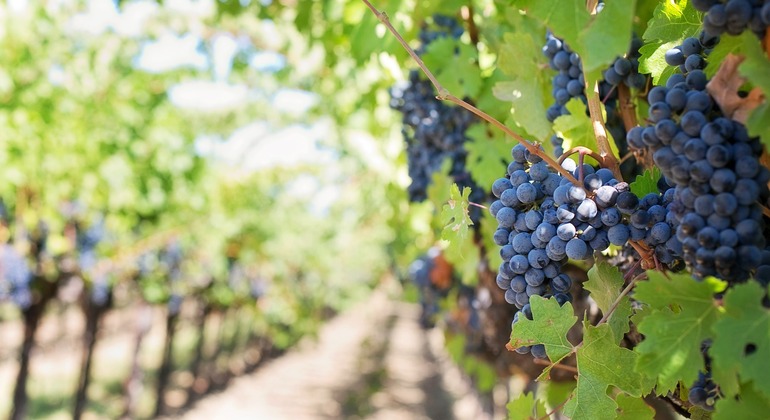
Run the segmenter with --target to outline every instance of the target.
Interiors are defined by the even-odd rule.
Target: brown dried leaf
[[[752,89],[744,99],[738,95],[738,90],[745,82],[738,72],[738,67],[745,57],[732,54],[728,54],[722,63],[719,69],[712,79],[707,85],[706,89],[711,95],[719,106],[725,116],[745,124],[746,120],[753,109],[760,105],[763,99],[762,91],[757,88]]]

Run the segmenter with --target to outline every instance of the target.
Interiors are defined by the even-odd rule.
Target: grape
[[[629,229],[626,225],[622,224],[617,225],[613,226],[607,231],[607,236],[611,244],[619,246],[625,245],[628,241],[630,237],[630,233]]]
[[[577,238],[574,238],[567,242],[566,247],[566,253],[569,258],[579,260],[583,260],[588,258],[589,254],[588,247],[585,241]]]
[[[601,220],[603,224],[609,227],[617,225],[621,221],[622,217],[621,213],[614,207],[611,207],[606,209],[601,212]]]
[[[517,188],[516,193],[518,199],[523,203],[530,203],[534,202],[537,197],[537,191],[533,184],[528,183],[524,183]]]
[[[496,245],[502,246],[508,243],[508,238],[510,234],[510,230],[504,228],[500,228],[495,231],[493,238],[494,241]]]
[[[516,220],[516,211],[509,207],[503,207],[498,211],[496,215],[496,219],[501,227],[505,228],[509,228],[513,227]]]
[[[516,274],[524,274],[529,267],[529,262],[526,256],[520,254],[516,254],[518,255],[513,256],[510,261],[510,265],[511,271]]]
[[[668,50],[665,54],[665,60],[668,65],[672,66],[676,66],[684,64],[685,58],[683,52],[681,48],[673,48]]]

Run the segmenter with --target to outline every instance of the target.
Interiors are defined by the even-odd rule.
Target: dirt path
[[[254,373],[237,379],[223,392],[206,397],[183,416],[187,419],[259,419],[282,420],[357,418],[380,419],[487,419],[478,400],[443,351],[443,338],[439,330],[427,332],[420,329],[418,321],[419,311],[416,306],[392,301],[382,293],[375,293],[369,300],[330,321],[321,331],[317,341],[304,343],[296,349],[262,367]]]

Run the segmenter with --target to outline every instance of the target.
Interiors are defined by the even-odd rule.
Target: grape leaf
[[[701,29],[701,24],[702,20],[701,13],[691,6],[687,0],[679,0],[675,1],[670,1],[660,2],[653,14],[653,18],[648,23],[647,28],[642,36],[645,41],[659,40],[665,42],[672,41],[679,41],[691,36],[697,36]]]
[[[730,54],[741,54],[743,45],[742,38],[730,35],[725,33],[720,36],[720,41],[712,50],[708,55],[708,64],[704,70],[708,78],[712,79],[720,67],[723,60]],[[749,34],[749,36],[754,36],[753,34]]]
[[[583,2],[556,0],[521,0],[518,4],[547,27],[552,30],[554,34],[565,41],[574,51],[580,55],[584,72],[588,74],[602,69],[612,62],[617,57],[626,53],[630,43],[635,5],[636,1],[621,1],[607,2],[602,12],[592,17],[585,8]],[[601,49],[595,46],[601,44]]]
[[[753,110],[746,123],[746,126],[749,132],[753,136],[759,136],[766,148],[770,148],[770,124],[767,124],[767,121],[770,121],[770,102],[766,102]]]
[[[724,398],[717,400],[713,417],[713,420],[733,420],[737,419],[746,420],[753,420],[751,419],[762,420],[767,419],[770,408],[770,401],[762,395],[754,390],[752,386],[745,384],[741,386],[740,399],[732,398]],[[764,373],[767,374],[767,368],[765,367]]]
[[[535,399],[533,393],[528,394],[524,393],[517,398],[510,401],[506,407],[508,411],[508,420],[520,420],[538,419],[546,415],[546,410],[543,402]]]
[[[468,198],[471,192],[470,187],[465,187],[461,194],[459,188],[456,184],[452,184],[449,199],[442,209],[440,219],[444,227],[441,234],[441,239],[448,241],[449,245],[446,249],[446,258],[453,264],[460,274],[464,284],[474,284],[477,279],[476,269],[478,265],[479,255],[468,227],[473,224],[470,218],[468,208]]]
[[[583,419],[616,419],[617,404],[607,393],[607,388],[611,385],[635,397],[640,397],[651,388],[651,382],[641,374],[632,370],[639,356],[632,351],[618,346],[614,341],[613,333],[609,325],[605,324],[596,327],[592,326],[586,321],[584,325],[584,336],[582,345],[577,351],[578,379],[574,397],[565,404],[564,414],[574,420]]]
[[[598,150],[598,146],[590,118],[586,114],[586,107],[579,99],[573,98],[566,104],[569,114],[560,116],[553,122],[553,128],[564,140],[564,150],[574,147],[583,146],[591,150]]]
[[[639,356],[636,371],[657,379],[657,393],[664,394],[674,389],[678,381],[689,383],[693,382],[704,365],[700,350],[703,340],[712,336],[711,329],[717,318],[719,310],[712,295],[724,289],[725,283],[715,280],[696,282],[688,274],[672,275],[669,280],[664,274],[648,270],[649,281],[636,284],[634,298],[654,308],[638,325],[638,331],[646,337],[634,350]]]
[[[590,291],[592,297],[599,307],[604,315],[606,314],[623,289],[624,281],[623,277],[618,269],[605,262],[597,262],[588,272],[589,281],[584,283],[583,287]],[[625,295],[620,301],[615,310],[607,321],[613,333],[614,343],[618,344],[624,335],[629,329],[629,319],[632,313],[629,298]]]
[[[629,185],[631,191],[638,197],[642,197],[647,194],[652,193],[658,193],[657,183],[661,175],[659,168],[653,166],[653,168],[645,170],[643,174],[637,176],[634,182]]]
[[[761,304],[766,291],[756,281],[733,286],[724,296],[724,316],[714,324],[714,340],[709,352],[713,360],[713,373],[715,381],[720,384],[722,391],[729,396],[736,394],[739,386],[738,377],[743,381],[753,381],[756,389],[770,399],[770,376],[767,371],[770,367],[770,311]]]
[[[739,68],[740,73],[747,78],[750,83],[757,87],[765,94],[765,98],[770,98],[770,60],[768,59],[755,36],[751,33],[747,32],[741,39],[746,58]],[[746,123],[749,133],[753,136],[759,136],[766,146],[770,147],[770,124],[766,124],[770,119],[770,104],[766,103],[754,109]]]
[[[570,381],[549,381],[540,383],[537,388],[537,396],[545,401],[546,407],[550,409],[553,409],[557,407],[562,407],[569,397],[570,398],[576,387],[576,381],[572,380]]]
[[[680,44],[683,39],[692,36],[697,36],[701,29],[701,14],[691,6],[687,0],[660,2],[648,24],[643,36],[645,44],[640,50],[639,69],[640,73],[650,73],[653,77],[653,84],[658,85],[663,84],[677,69],[667,65],[664,58],[666,51]]]
[[[650,406],[641,398],[636,398],[622,393],[617,395],[616,400],[615,400],[618,406],[617,414],[619,419],[628,420],[652,420],[655,415],[655,410]]]
[[[490,186],[498,179],[507,174],[507,164],[505,157],[510,155],[512,144],[506,140],[505,134],[500,130],[490,127],[486,124],[475,124],[465,132],[471,140],[466,142],[464,146],[468,154],[466,160],[466,166],[474,181],[479,185],[485,185]]]
[[[566,303],[561,307],[555,299],[546,299],[539,296],[531,296],[530,303],[534,320],[529,320],[521,315],[518,322],[512,327],[511,340],[510,344],[513,349],[536,344],[544,344],[549,358],[553,361],[561,359],[572,351],[573,346],[567,339],[567,333],[578,318],[574,315],[571,303]]]
[[[457,184],[453,184],[450,191],[450,197],[447,203],[443,207],[441,217],[442,222],[445,226],[442,232],[442,239],[452,241],[464,238],[470,233],[468,227],[473,224],[470,218],[468,208],[468,198],[471,192],[470,187],[464,187],[461,195]]]
[[[639,59],[639,73],[651,74],[653,79],[653,84],[658,85],[664,85],[668,78],[676,72],[677,68],[668,65],[665,61],[665,52],[679,44],[679,41],[672,41],[667,43],[653,42],[646,44],[639,49],[641,56]]]
[[[631,40],[635,6],[636,0],[606,2],[602,11],[596,15],[589,25],[580,31],[579,38],[579,43],[573,46],[580,55],[584,72],[589,73],[594,70],[603,70],[617,58],[627,53]],[[560,4],[565,3],[561,0]]]
[[[473,98],[477,96],[482,84],[481,73],[477,63],[478,57],[477,50],[473,46],[462,43],[458,40],[451,37],[443,37],[432,42],[428,45],[422,59],[427,68],[431,70],[443,87],[457,97],[469,97]]]
[[[547,119],[544,111],[549,100],[551,73],[540,70],[545,61],[539,45],[535,43],[530,33],[515,32],[505,34],[503,43],[499,52],[499,58],[498,65],[501,71],[512,79],[498,82],[492,90],[496,98],[512,103],[512,112],[516,117],[516,124],[523,128],[529,134],[541,140],[548,136],[551,131],[551,124]]]
[[[553,31],[555,35],[563,39],[569,44],[577,44],[580,32],[586,27],[590,19],[590,16],[582,2],[574,1],[552,0],[520,0],[513,2],[518,6],[527,11],[527,14],[536,18]]]

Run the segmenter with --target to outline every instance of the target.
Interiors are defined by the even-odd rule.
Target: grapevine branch
[[[618,162],[611,149],[608,138],[601,111],[601,102],[599,98],[599,91],[598,82],[594,82],[592,91],[586,88],[588,109],[597,143],[599,150],[599,155],[603,158],[599,161],[606,167],[611,170],[618,181],[623,181]]]
[[[635,111],[635,107],[631,99],[630,89],[625,84],[621,83],[618,87],[618,97],[621,115],[625,128],[627,132],[638,125]]]
[[[588,85],[588,81],[586,78],[586,90],[587,102],[589,113],[600,154],[603,158],[600,162],[607,168],[611,170],[618,182],[623,180],[618,161],[612,152],[607,135],[607,133],[602,116],[601,107],[601,102],[599,92],[599,84],[596,80],[591,87]],[[597,12],[598,0],[587,0],[586,5],[587,11],[594,16]]]
[[[428,78],[438,93],[437,99],[451,102],[471,112],[480,118],[495,126],[501,130],[506,134],[516,140],[532,154],[538,156],[550,166],[575,185],[582,188],[582,185],[570,172],[563,168],[543,150],[534,144],[528,141],[496,119],[472,105],[452,95],[447,89],[443,87],[412,48],[408,44],[390,22],[386,13],[380,11],[373,6],[369,0],[362,0],[366,5],[378,19],[396,38],[418,65]]]

